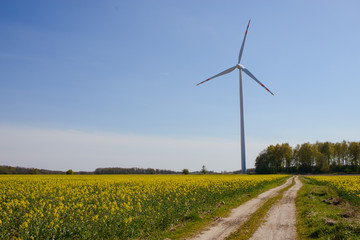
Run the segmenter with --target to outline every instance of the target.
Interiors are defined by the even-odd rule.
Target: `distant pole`
[[[240,69],[239,74],[239,85],[240,103],[240,120],[241,142],[241,165],[242,173],[245,174],[246,174],[246,166],[245,147],[245,141],[244,126],[243,99],[242,77],[242,72]]]

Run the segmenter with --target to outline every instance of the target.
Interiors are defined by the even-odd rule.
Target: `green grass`
[[[184,222],[165,231],[161,235],[156,237],[156,239],[163,239],[167,238],[172,239],[184,239],[194,235],[200,230],[211,224],[216,219],[219,217],[224,217],[228,215],[233,208],[237,207],[247,201],[270,189],[280,185],[284,184],[288,178],[283,178],[275,181],[253,191],[244,194],[240,194],[238,197],[226,199],[224,204],[215,205],[210,209],[198,215],[192,219],[188,219],[188,221]]]
[[[360,239],[360,227],[359,218],[360,208],[344,199],[333,189],[328,186],[318,184],[314,181],[307,178],[302,178],[303,186],[299,191],[296,201],[297,213],[297,226],[298,236],[300,240],[305,239]]]
[[[283,197],[283,193],[290,188],[295,184],[295,180],[293,179],[293,183],[283,189],[280,190],[277,195],[273,197],[268,199],[247,221],[235,232],[230,235],[227,239],[228,240],[242,240],[249,239],[249,236],[252,236],[265,220],[266,215],[270,208],[279,201]]]

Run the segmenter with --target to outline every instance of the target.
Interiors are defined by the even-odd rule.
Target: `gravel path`
[[[267,215],[266,222],[261,226],[257,230],[254,234],[250,239],[253,240],[282,240],[289,239],[293,240],[297,238],[296,230],[295,226],[296,222],[296,214],[295,199],[298,191],[302,185],[301,181],[296,176],[295,181],[297,183],[284,193],[283,198],[276,204],[271,207]]]
[[[239,228],[259,207],[263,205],[266,200],[274,196],[282,189],[292,184],[293,177],[287,180],[285,184],[271,189],[246,202],[238,207],[232,210],[229,216],[225,218],[220,218],[209,227],[201,232],[193,238],[190,239],[197,240],[219,240],[224,239]]]

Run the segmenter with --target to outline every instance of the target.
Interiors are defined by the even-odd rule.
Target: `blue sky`
[[[97,167],[148,167],[178,170],[185,168],[198,171],[203,164],[213,171],[240,169],[238,72],[233,72],[195,88],[196,84],[236,64],[239,51],[248,20],[252,19],[241,62],[276,95],[272,96],[248,77],[244,76],[244,99],[247,166],[252,168],[257,154],[270,144],[288,142],[292,145],[305,142],[326,141],[359,141],[360,131],[359,95],[360,81],[358,74],[360,63],[359,1],[142,1],[0,1],[0,164],[55,169],[93,170]]]

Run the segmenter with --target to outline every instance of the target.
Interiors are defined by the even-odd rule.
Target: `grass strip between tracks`
[[[280,190],[277,195],[273,197],[268,199],[254,214],[252,214],[250,218],[243,224],[241,226],[238,230],[231,234],[227,239],[228,240],[242,240],[249,239],[255,232],[265,221],[265,219],[266,215],[271,207],[275,204],[282,199],[284,192],[289,189],[293,186],[295,185],[295,178],[293,178],[292,184],[291,184],[283,189]]]

